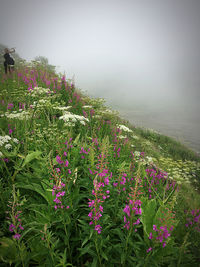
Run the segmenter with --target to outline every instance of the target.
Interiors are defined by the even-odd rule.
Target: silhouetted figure
[[[6,75],[9,69],[9,72],[11,72],[11,70],[14,70],[14,64],[15,64],[14,60],[10,55],[10,53],[14,53],[15,51],[15,49],[13,48],[9,50],[10,49],[6,48],[4,50],[4,60],[5,58],[4,65],[5,73]]]

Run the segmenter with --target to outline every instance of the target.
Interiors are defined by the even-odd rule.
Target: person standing
[[[4,65],[5,73],[6,75],[9,69],[9,72],[11,72],[11,70],[14,70],[14,64],[15,64],[14,60],[10,55],[10,53],[14,53],[15,51],[15,49],[13,48],[9,50],[10,49],[6,48],[4,50],[4,60],[5,58]]]

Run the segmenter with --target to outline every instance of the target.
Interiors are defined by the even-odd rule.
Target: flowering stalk
[[[135,177],[136,181],[136,182],[134,190],[133,190],[132,186],[131,189],[133,192],[129,194],[128,201],[128,203],[124,209],[125,210],[123,210],[126,215],[124,217],[124,223],[125,221],[124,229],[125,227],[128,231],[128,234],[124,251],[125,255],[127,255],[128,246],[128,242],[133,230],[134,226],[139,224],[140,222],[140,218],[136,217],[136,218],[134,217],[142,214],[141,207],[141,202],[138,198],[141,193],[139,189],[141,181],[139,178],[140,176],[140,168],[141,164],[140,163]],[[135,233],[137,230],[138,229],[135,229]]]
[[[21,246],[20,242],[21,237],[21,233],[24,229],[21,223],[21,218],[20,218],[22,211],[17,208],[21,205],[18,202],[18,192],[16,196],[15,187],[13,184],[13,191],[12,198],[13,196],[13,201],[8,201],[9,204],[7,205],[11,210],[6,212],[8,217],[6,217],[9,223],[9,230],[12,234],[13,233],[12,237],[15,241],[16,239],[18,250],[19,248],[19,253],[22,264],[23,267],[24,265],[25,267],[22,252],[23,254],[23,246]]]

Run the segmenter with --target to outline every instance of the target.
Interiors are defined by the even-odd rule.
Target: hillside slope
[[[179,266],[199,266],[200,224],[200,199],[199,194],[200,186],[200,159],[195,153],[174,140],[149,129],[144,130],[133,126],[121,119],[118,113],[105,106],[103,99],[92,98],[77,90],[71,82],[37,62],[32,62],[16,66],[16,71],[6,76],[1,68],[0,119],[1,128],[0,145],[0,169],[1,175],[0,184],[1,206],[0,212],[1,230],[0,261],[4,264],[13,264],[13,266]]]

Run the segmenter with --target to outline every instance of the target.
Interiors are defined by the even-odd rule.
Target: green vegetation
[[[0,266],[111,266],[182,266],[199,266],[200,228],[200,159],[195,153],[174,140],[149,129],[136,128],[120,118],[119,114],[106,107],[103,99],[94,99],[77,90],[71,82],[61,75],[56,74],[52,68],[42,62],[34,61],[30,63],[18,62],[15,72],[5,76],[1,68],[0,119],[1,128],[0,141],[0,226]]]

